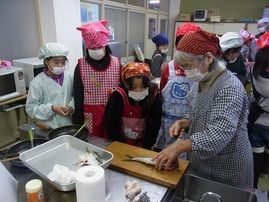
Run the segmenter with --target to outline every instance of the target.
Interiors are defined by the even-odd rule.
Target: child
[[[116,141],[118,141],[148,149],[151,149],[155,142],[160,127],[162,110],[161,100],[157,85],[150,82],[150,68],[146,63],[134,62],[128,64],[122,68],[121,72],[122,82],[110,96],[105,111],[105,129],[109,139]]]
[[[86,127],[91,135],[107,138],[104,129],[104,112],[107,101],[107,94],[114,86],[114,88],[118,86],[120,82],[120,62],[118,58],[111,55],[112,52],[108,44],[109,36],[109,30],[106,30],[107,20],[103,20],[89,23],[77,28],[77,29],[81,31],[84,42],[87,49],[85,57],[79,59],[74,72],[74,101],[76,110],[73,116],[73,120],[74,124],[82,125],[85,118],[88,122]]]
[[[57,43],[47,43],[39,49],[38,54],[38,58],[44,60],[45,67],[42,73],[38,75],[31,81],[27,98],[26,105],[26,110],[29,116],[35,120],[40,121],[49,126],[53,128],[58,128],[63,126],[72,124],[72,115],[74,112],[73,89],[73,76],[69,72],[65,71],[67,63],[67,57],[69,50],[65,45]]]
[[[162,123],[157,140],[155,149],[156,151],[164,149],[171,142],[171,138],[169,134],[169,129],[173,124],[177,120],[182,118],[189,110],[189,105],[187,99],[187,94],[191,87],[193,82],[189,80],[186,76],[184,72],[174,60],[173,60],[164,66],[162,73],[160,85],[160,89],[162,96],[162,106],[163,112],[162,119]],[[187,22],[177,28],[175,45],[176,47],[183,36],[189,32],[201,30],[201,28],[194,24]],[[186,154],[182,154],[180,158],[186,158]]]

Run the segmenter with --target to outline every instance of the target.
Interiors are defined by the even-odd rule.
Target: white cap
[[[64,45],[59,43],[47,43],[39,49],[38,54],[38,58],[40,59],[52,57],[63,56],[67,57],[68,53],[69,53],[69,49]]]
[[[222,51],[225,51],[232,48],[237,48],[243,45],[244,41],[243,42],[243,37],[237,32],[228,32],[226,33],[219,38],[219,43]]]
[[[263,18],[259,20],[257,24],[268,23],[269,22],[269,18]]]

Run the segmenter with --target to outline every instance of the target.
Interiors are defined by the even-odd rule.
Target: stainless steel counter
[[[119,202],[126,201],[124,190],[124,185],[127,180],[136,180],[140,183],[141,189],[141,194],[136,197],[135,200],[138,200],[140,195],[144,193],[149,197],[152,202],[166,201],[170,201],[171,195],[173,194],[174,190],[151,182],[121,173],[108,168],[105,169],[106,189],[106,202]],[[45,180],[40,177],[29,169],[16,167],[10,164],[10,162],[6,162],[2,164],[5,166],[18,182],[18,194],[17,196],[18,202],[23,202],[27,201],[25,189],[25,185],[29,180],[34,179],[41,179],[43,183],[43,186],[46,202],[64,201],[67,202],[76,202],[76,191],[64,192],[57,190]],[[90,136],[88,142],[92,144],[101,148],[104,148],[109,145],[111,141],[100,138],[94,136]]]

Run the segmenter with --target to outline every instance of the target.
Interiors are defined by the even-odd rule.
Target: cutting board
[[[110,168],[123,173],[140,178],[168,187],[172,188],[176,188],[177,184],[184,175],[189,165],[189,161],[181,159],[179,159],[179,168],[170,171],[164,170],[157,170],[154,166],[145,164],[140,162],[132,161],[124,161],[122,160],[127,159],[126,154],[130,155],[134,157],[144,157],[149,156],[147,157],[156,156],[157,152],[130,145],[123,143],[115,141],[105,148],[108,151],[112,152],[114,155],[114,157],[110,163],[109,168]]]

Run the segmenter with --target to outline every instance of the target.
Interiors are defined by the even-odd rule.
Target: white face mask
[[[168,50],[168,48],[164,50],[161,50],[161,53],[166,54],[167,54]]]
[[[98,60],[102,59],[105,55],[104,50],[103,52],[103,48],[95,50],[89,49],[88,48],[88,52],[91,58],[95,59],[93,60]]]
[[[202,74],[199,69],[200,69],[200,67],[202,63],[203,62],[201,62],[198,68],[196,68],[189,70],[184,70],[185,73],[187,78],[194,82],[198,82],[202,80],[208,73],[208,70],[206,73]]]
[[[67,66],[62,66],[64,67],[51,67],[53,68],[52,73],[56,75],[60,75],[65,71],[66,67]]]
[[[148,89],[145,90],[141,92],[130,91],[128,92],[128,96],[132,98],[132,99],[136,101],[140,101],[143,100],[147,95],[148,97]]]
[[[259,27],[258,29],[259,33],[264,33],[265,31],[265,27]]]

